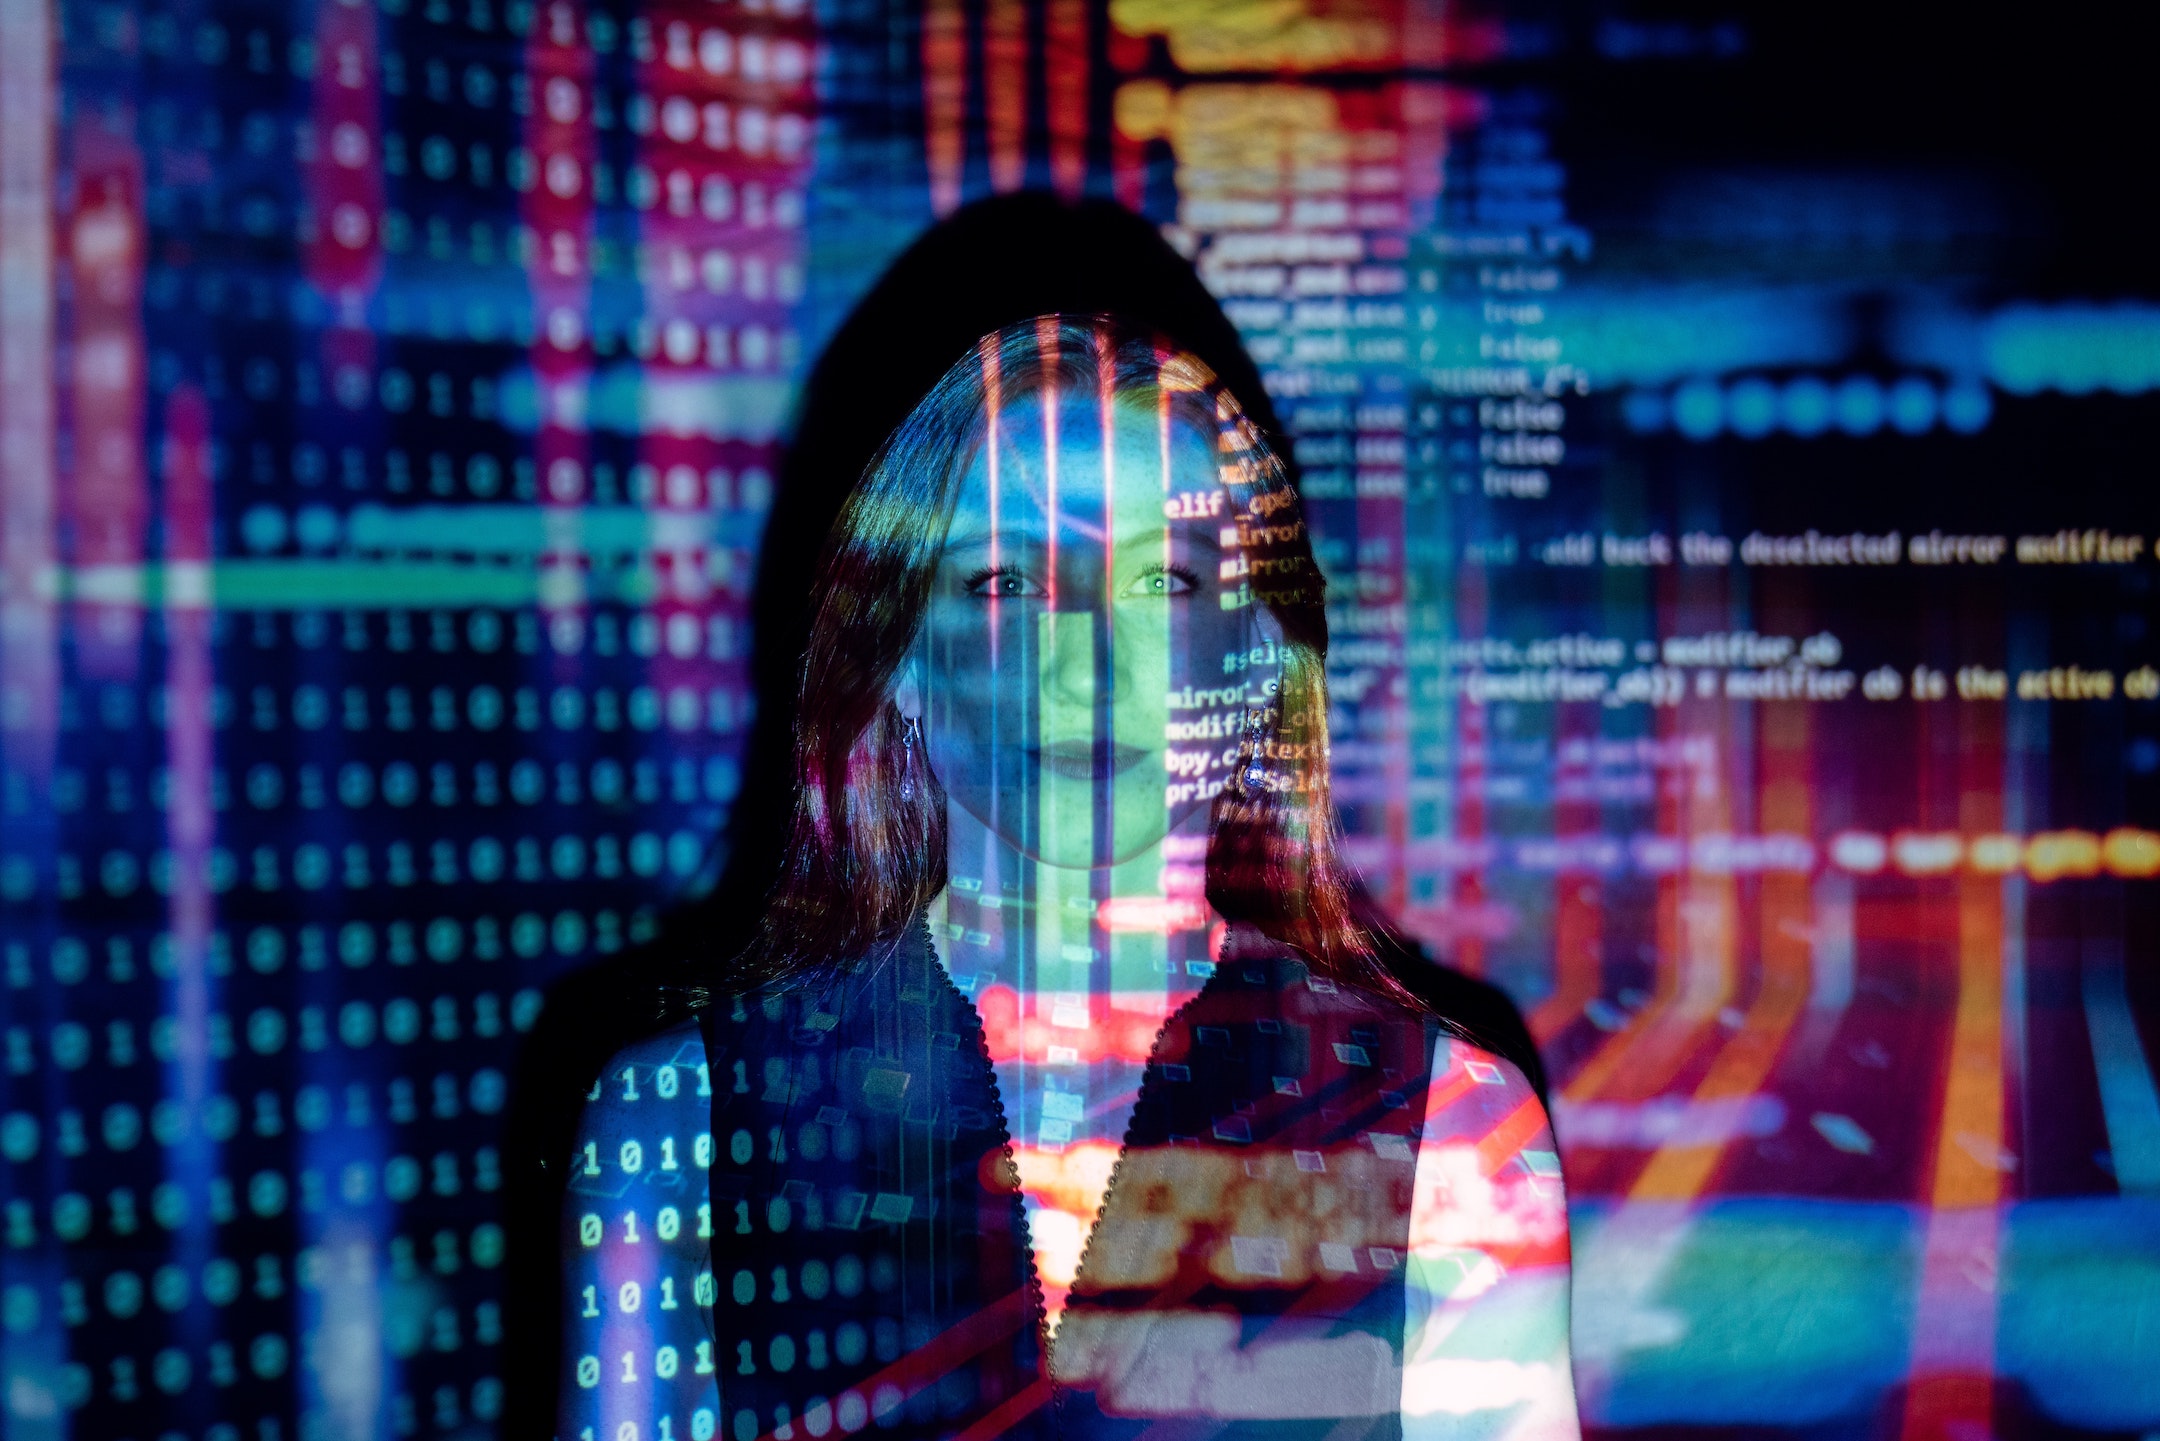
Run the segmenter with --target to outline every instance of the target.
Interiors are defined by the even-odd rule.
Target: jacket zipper
[[[990,1057],[981,1017],[972,1000],[954,983],[939,954],[925,918],[921,920],[929,957],[943,983],[964,1009],[973,1032],[978,1059],[988,1080],[994,1118],[1001,1140],[1002,1174],[1013,1186],[1011,1201],[1016,1233],[1026,1260],[1025,1280],[1043,1380],[1051,1386],[1051,1399],[1046,1409],[1054,1416],[1061,1394],[1052,1372],[1050,1351],[1051,1343],[1047,1314],[1024,1197],[1019,1185],[1011,1128],[1008,1122],[994,1063]]]

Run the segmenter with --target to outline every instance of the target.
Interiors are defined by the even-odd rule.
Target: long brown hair
[[[1216,438],[1226,515],[1240,516],[1252,597],[1276,622],[1279,678],[1270,706],[1250,714],[1232,781],[1214,800],[1206,865],[1206,897],[1221,915],[1305,951],[1322,973],[1401,997],[1353,909],[1328,790],[1324,584],[1286,467],[1208,366],[1163,338],[1141,333],[1110,317],[1045,316],[993,332],[939,380],[874,457],[834,524],[810,596],[812,624],[801,677],[795,751],[796,806],[773,894],[756,938],[723,979],[731,988],[807,978],[893,939],[946,887],[946,794],[905,736],[890,690],[921,625],[962,479],[986,435],[991,402],[1007,405],[1054,386],[1157,394],[1174,419]]]

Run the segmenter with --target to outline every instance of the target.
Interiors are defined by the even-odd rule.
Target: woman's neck
[[[1198,988],[1206,973],[1205,959],[1207,930],[1214,919],[1202,898],[1206,816],[1119,862],[1084,868],[1054,866],[1032,859],[956,805],[948,816],[948,885],[929,916],[947,969],[970,994],[1001,985],[1027,1001],[1092,999],[1094,1007],[1156,1014]]]
[[[1035,862],[955,805],[949,812],[949,886],[933,905],[929,919],[942,961],[979,1010],[1030,1218],[1033,1249],[1051,1321],[1055,1325],[1128,1125],[1152,1045],[1168,1013],[1205,983],[1213,918],[1201,898],[1206,818],[1117,864],[1083,870]]]

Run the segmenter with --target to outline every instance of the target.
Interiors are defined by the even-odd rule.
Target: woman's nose
[[[1046,611],[1040,616],[1041,698],[1046,715],[1058,711],[1072,721],[1091,720],[1098,688],[1101,629],[1097,610],[1059,608]]]
[[[1083,610],[1053,610],[1041,616],[1042,693],[1045,704],[1092,707],[1097,701],[1114,702],[1126,697],[1132,687],[1146,680],[1166,689],[1168,639],[1138,621],[1121,624],[1114,607],[1105,606]],[[1150,678],[1142,671],[1162,672]]]

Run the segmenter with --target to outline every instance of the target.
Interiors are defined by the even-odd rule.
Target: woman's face
[[[925,736],[932,765],[952,800],[1023,853],[1053,865],[1083,868],[1129,860],[1207,804],[1234,764],[1246,685],[1261,679],[1241,666],[1254,641],[1254,611],[1246,601],[1230,494],[1218,481],[1214,439],[1186,423],[1166,421],[1154,391],[1104,401],[1094,393],[1028,399],[1003,410],[964,478],[925,621],[921,670]]]

